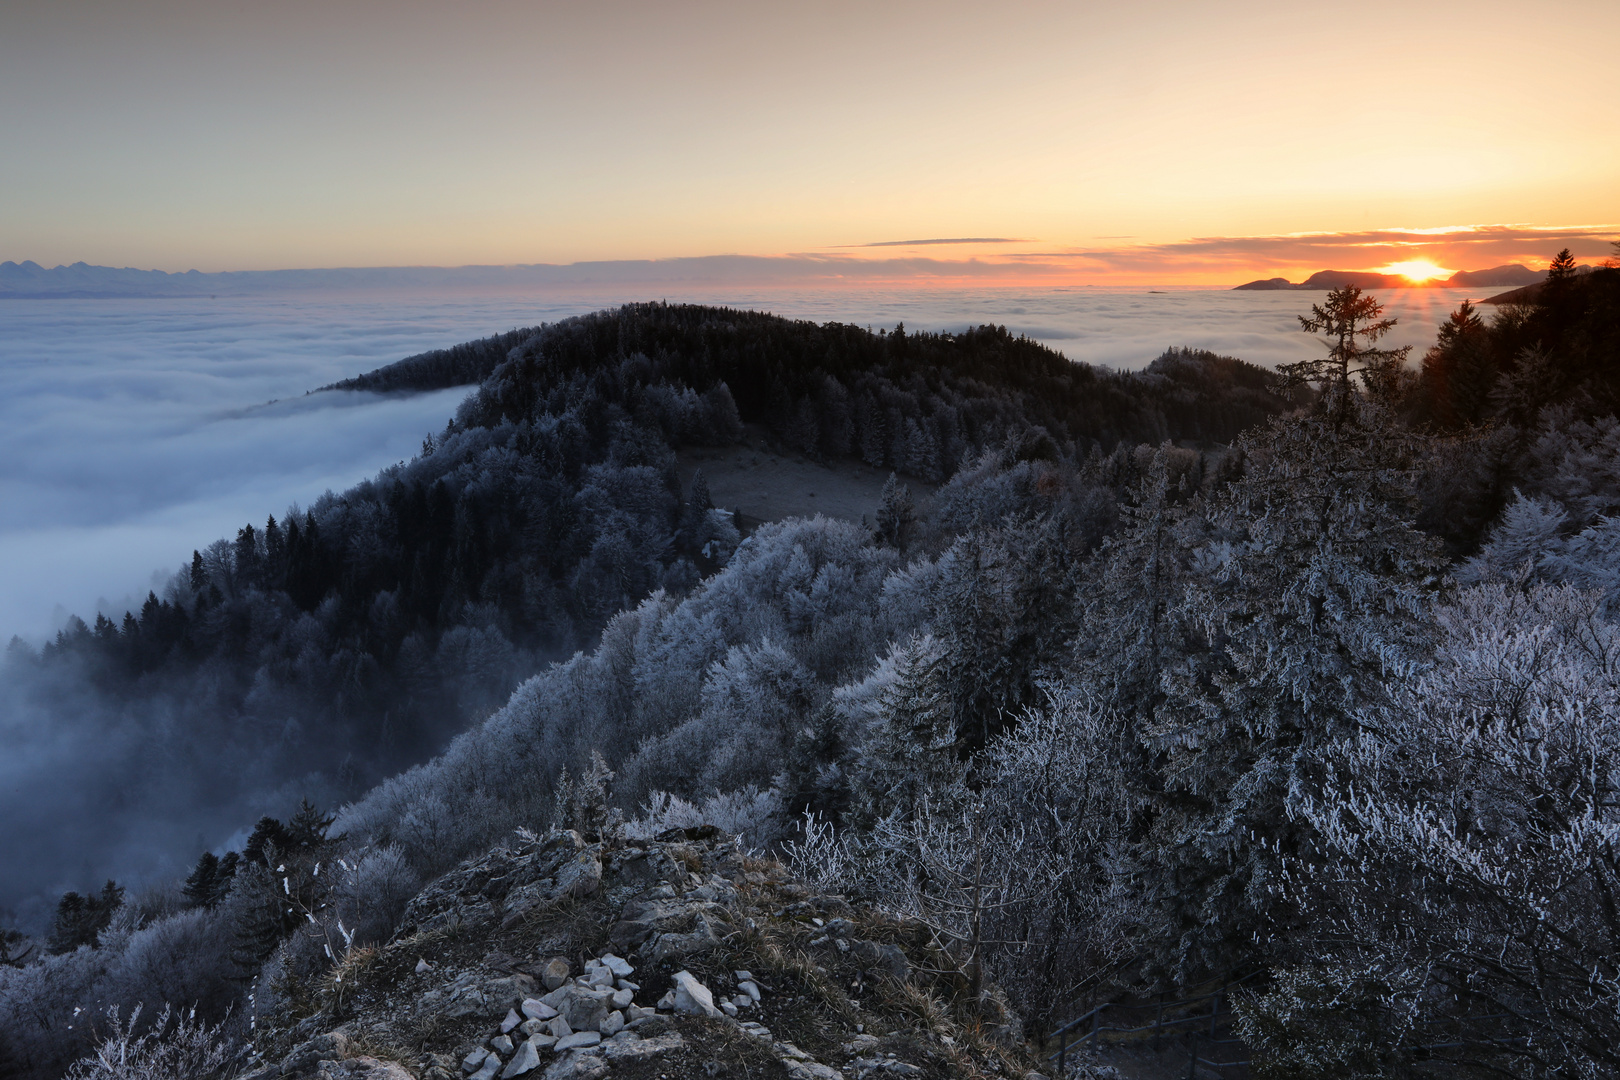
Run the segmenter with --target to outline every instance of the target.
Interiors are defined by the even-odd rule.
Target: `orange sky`
[[[510,2],[503,0],[37,2],[0,9],[0,146],[0,258],[207,270],[358,265],[460,265],[741,255],[887,259],[897,279],[1210,284],[1376,266],[1420,256],[1460,270],[1545,259],[1564,245],[1595,262],[1620,232],[1620,99],[1612,75],[1620,5],[1608,0],[1357,3],[1350,10],[1267,0],[1024,3]],[[882,242],[963,238],[1009,242],[865,247]]]

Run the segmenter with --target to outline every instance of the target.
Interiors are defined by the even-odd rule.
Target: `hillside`
[[[611,617],[659,591],[680,597],[721,567],[746,533],[763,521],[819,513],[876,524],[890,474],[916,504],[961,465],[989,451],[1071,464],[1146,440],[1219,441],[1294,406],[1271,373],[1229,358],[1172,351],[1144,372],[1125,375],[1075,363],[994,326],[955,335],[878,332],[713,308],[638,304],[422,355],[359,377],[353,385],[399,393],[472,382],[455,422],[426,439],[421,456],[303,508],[265,507],[267,517],[176,557],[180,572],[124,619],[72,620],[39,652],[18,642],[4,661],[19,713],[98,748],[71,785],[41,785],[43,804],[0,806],[17,819],[41,822],[0,842],[11,873],[0,887],[0,900],[38,930],[65,889],[98,889],[107,875],[127,880],[158,860],[189,865],[199,844],[214,846],[265,813],[286,814],[298,796],[336,805],[443,749],[454,735],[498,709],[517,685],[552,661],[591,647]],[[131,791],[120,777],[132,757],[150,762],[151,784]],[[87,832],[87,817],[115,822]],[[65,877],[60,852],[77,853]]]
[[[1024,1077],[1036,1058],[1001,995],[991,988],[977,1004],[966,992],[969,977],[924,926],[796,882],[779,862],[748,857],[711,828],[675,830],[653,838],[586,843],[575,831],[529,834],[456,868],[412,898],[392,941],[348,959],[336,974],[308,982],[283,977],[278,994],[257,1004],[258,1045],[242,1080],[365,1080],[539,1078],[757,1077],[790,1080]]]

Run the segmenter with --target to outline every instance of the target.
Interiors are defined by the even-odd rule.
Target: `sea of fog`
[[[210,300],[5,300],[0,310],[0,641],[15,633],[37,642],[60,627],[70,612],[90,619],[98,609],[118,618],[210,541],[351,484],[417,452],[424,434],[442,428],[466,389],[403,397],[307,391],[411,354],[644,297],[572,293],[546,296],[417,296],[263,297]],[[1137,291],[1073,287],[1029,289],[847,289],[812,291],[709,289],[664,298],[763,309],[788,317],[945,331],[989,323],[1035,338],[1077,360],[1126,369],[1141,368],[1169,346],[1206,348],[1268,366],[1319,354],[1296,321],[1323,293],[1192,290]],[[1427,347],[1437,325],[1468,293],[1454,290],[1400,290],[1385,295],[1388,313],[1400,319],[1393,342]]]

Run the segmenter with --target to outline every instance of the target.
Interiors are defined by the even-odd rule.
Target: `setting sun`
[[[1454,271],[1439,266],[1427,260],[1410,260],[1389,264],[1378,269],[1382,273],[1399,275],[1415,283],[1424,283],[1435,279],[1449,277]]]

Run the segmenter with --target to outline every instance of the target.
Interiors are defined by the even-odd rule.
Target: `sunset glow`
[[[290,7],[148,0],[135,5],[15,5],[0,31],[0,65],[14,90],[0,99],[0,127],[10,167],[0,169],[0,260],[202,271],[335,267],[655,263],[720,256],[793,262],[794,280],[1212,286],[1410,262],[1473,270],[1514,263],[1538,267],[1566,246],[1584,263],[1608,257],[1620,173],[1620,142],[1592,134],[1620,129],[1620,99],[1609,85],[1620,4],[1554,0],[1555,15],[1525,21],[1521,5],[1484,0],[1467,8],[1365,0],[1357,24],[1378,30],[1357,78],[1400,86],[1418,69],[1432,91],[1419,108],[1397,95],[1367,103],[1354,151],[1317,137],[1343,73],[1320,62],[1321,17],[1311,9],[1272,0],[972,4],[966,2],[758,6],[730,0],[698,5],[517,3],[383,5],[379,0],[289,0]],[[1547,71],[1559,80],[1529,80],[1478,114],[1479,71]]]
[[[1379,272],[1401,276],[1415,283],[1421,283],[1448,277],[1455,271],[1437,265],[1428,260],[1417,259],[1393,263],[1379,268]]]

